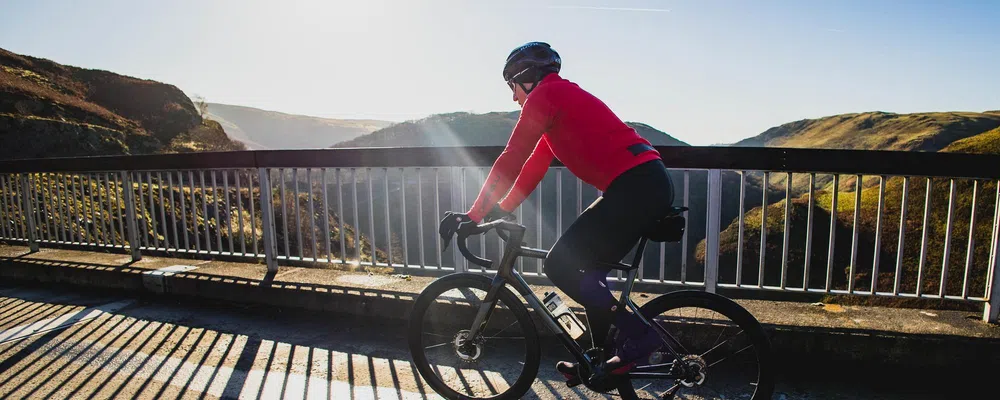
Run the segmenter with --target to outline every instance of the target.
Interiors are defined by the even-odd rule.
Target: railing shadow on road
[[[387,340],[400,348],[376,348],[370,351],[362,350],[350,340],[350,330],[357,329],[357,323],[340,319],[316,319],[315,315],[264,306],[247,309],[231,309],[222,304],[206,304],[204,300],[179,300],[183,306],[226,309],[238,318],[262,318],[278,323],[267,329],[219,329],[209,317],[173,321],[169,318],[150,318],[150,313],[142,308],[127,308],[59,330],[33,336],[0,351],[0,395],[27,398],[106,398],[129,397],[170,398],[190,397],[207,398],[313,398],[317,393],[326,398],[413,398],[437,398],[400,350],[405,342],[400,333],[386,330]],[[287,335],[288,330],[306,322],[318,331],[314,336]],[[544,379],[535,392],[538,396],[557,398],[560,392]],[[44,296],[34,297],[26,296],[21,299],[29,302],[44,301]],[[312,315],[313,321],[302,319]]]
[[[300,290],[318,293],[344,294],[368,297],[376,297],[394,299],[411,299],[414,294],[403,291],[395,291],[362,287],[299,282],[288,280],[280,280],[281,274],[270,272],[263,274],[261,278],[250,278],[188,271],[169,273],[172,277],[224,283],[239,285],[245,285],[281,289]],[[156,271],[152,269],[136,267],[132,261],[120,264],[87,262],[37,258],[25,258],[19,257],[0,257],[0,264],[6,263],[54,267],[61,267],[88,270],[92,271],[117,272],[129,274],[141,274]]]

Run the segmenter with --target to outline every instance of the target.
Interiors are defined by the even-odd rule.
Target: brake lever
[[[467,223],[460,224],[458,229],[452,234],[452,238],[446,240],[443,238],[441,239],[443,243],[442,248],[442,254],[446,251],[452,239],[459,240],[463,233],[463,231],[466,231],[471,228],[462,228],[467,225],[464,224],[472,224],[473,229],[476,225],[473,223]]]

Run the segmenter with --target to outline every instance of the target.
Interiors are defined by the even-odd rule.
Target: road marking
[[[65,314],[63,315],[8,329],[0,332],[0,344],[3,344],[39,334],[67,328],[76,324],[82,323],[98,317],[118,311],[134,303],[134,300],[122,300]]]

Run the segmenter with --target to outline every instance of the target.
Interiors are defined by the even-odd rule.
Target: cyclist
[[[533,191],[543,177],[554,158],[560,160],[573,174],[602,192],[602,196],[590,205],[566,230],[553,246],[543,264],[544,271],[553,283],[573,299],[585,307],[594,347],[605,346],[611,324],[618,328],[610,357],[602,369],[614,373],[626,373],[637,359],[648,355],[660,346],[659,336],[617,302],[607,286],[606,277],[611,270],[600,266],[595,261],[618,262],[630,251],[653,222],[666,216],[672,206],[674,196],[671,182],[660,155],[649,142],[618,118],[603,102],[574,83],[559,76],[561,60],[557,52],[544,42],[529,42],[513,50],[506,59],[502,74],[522,110],[505,149],[495,162],[474,204],[466,213],[447,212],[438,231],[448,241],[462,224],[493,220],[507,216]],[[570,379],[579,372],[575,363],[560,361],[556,368]]]

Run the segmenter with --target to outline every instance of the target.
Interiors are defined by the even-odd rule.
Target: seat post
[[[638,269],[648,238],[644,236],[640,239],[632,264],[632,269]]]
[[[639,273],[639,265],[648,239],[645,236],[640,239],[633,261],[631,269],[628,272],[627,282],[625,287],[621,293],[620,304],[628,304],[629,296],[634,285],[636,277]]]

